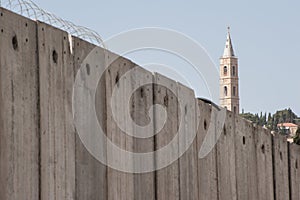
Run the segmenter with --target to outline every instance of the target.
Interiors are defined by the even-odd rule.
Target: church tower
[[[238,59],[235,55],[234,52],[230,35],[230,29],[228,26],[228,31],[227,38],[223,55],[220,59],[220,105],[237,114],[239,113],[239,88],[238,67]]]

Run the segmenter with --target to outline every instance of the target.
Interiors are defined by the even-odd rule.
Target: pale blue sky
[[[240,90],[241,106],[245,111],[258,112],[262,111],[273,112],[279,109],[291,107],[300,116],[300,65],[297,59],[300,58],[300,1],[290,1],[261,1],[257,0],[247,1],[191,1],[167,0],[159,1],[131,0],[121,1],[111,0],[107,1],[95,0],[75,1],[67,0],[39,1],[34,1],[42,8],[76,24],[88,27],[98,32],[104,40],[120,32],[135,28],[150,27],[159,27],[171,29],[184,33],[199,42],[208,52],[218,66],[220,56],[222,55],[226,37],[226,27],[230,24],[234,50],[239,59],[240,74]],[[138,63],[157,62],[152,53],[139,53],[127,56]],[[197,84],[196,80],[192,80],[192,86]],[[201,96],[201,91],[195,91]],[[199,80],[199,85],[203,84]]]

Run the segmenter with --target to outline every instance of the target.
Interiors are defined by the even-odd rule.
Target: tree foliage
[[[254,123],[259,124],[257,125],[265,126],[271,130],[277,130],[277,124],[282,123],[299,123],[299,120],[297,115],[289,108],[288,109],[277,111],[276,112],[276,113],[272,115],[271,113],[264,113],[263,115],[262,111],[260,114],[256,113],[257,114],[249,113],[242,113],[241,115],[242,117],[251,121]]]
[[[295,143],[299,145],[300,145],[300,126],[297,130],[296,134],[294,138],[294,143]]]
[[[273,115],[270,113],[264,113],[263,115],[262,111],[259,115],[258,113],[254,114],[249,112],[240,114],[242,117],[251,121],[256,124],[261,125],[259,126],[264,126],[273,131],[277,131],[281,134],[286,135],[287,133],[285,129],[279,129],[277,128],[277,124],[284,123],[292,123],[297,124],[299,128],[298,129],[294,138],[294,143],[300,145],[300,120],[296,114],[289,108],[284,110],[276,111]]]

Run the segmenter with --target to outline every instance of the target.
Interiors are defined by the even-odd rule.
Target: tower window
[[[227,70],[228,72],[227,66],[224,66],[223,73],[224,76],[228,75],[227,74]]]
[[[236,88],[237,87],[233,86],[233,96],[236,96]]]
[[[232,68],[232,76],[236,76],[236,69],[234,65]]]
[[[237,112],[237,109],[235,105],[234,107],[234,114],[238,113]]]
[[[224,96],[227,96],[228,92],[228,90],[226,86],[224,88]]]

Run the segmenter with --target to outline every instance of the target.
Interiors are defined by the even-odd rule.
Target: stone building
[[[220,59],[220,105],[235,113],[239,113],[239,80],[238,71],[239,73],[238,66],[238,59],[235,55],[231,39],[230,33],[230,29],[228,26],[228,32],[224,51],[223,55]]]
[[[282,132],[291,137],[294,137],[296,134],[298,127],[298,125],[291,123],[279,123],[281,124],[277,124],[277,127],[280,132]]]

